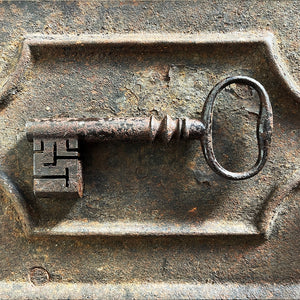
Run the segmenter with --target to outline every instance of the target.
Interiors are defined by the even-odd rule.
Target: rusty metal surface
[[[0,298],[58,298],[160,298],[299,298],[299,122],[300,78],[299,1],[101,1],[40,2],[32,1],[1,1],[0,9],[0,220]],[[208,105],[204,102],[216,83],[236,74],[254,78],[264,86],[273,108],[274,126],[271,149],[267,163],[256,176],[240,181],[225,180],[210,169],[202,154],[205,149],[197,140],[171,141],[165,144],[155,140],[151,143],[99,142],[71,140],[70,148],[60,136],[43,144],[40,136],[35,138],[34,151],[26,136],[26,124],[32,119],[57,120],[63,118],[82,120],[110,118],[114,120],[142,120],[138,132],[149,132],[149,120],[162,120],[166,114],[173,118],[199,120],[198,127],[203,127],[202,144],[208,145],[209,157],[213,157],[227,170],[234,172],[250,169],[257,157],[257,135],[261,149],[268,149],[271,124],[269,105],[259,105],[260,91],[239,83],[225,84],[217,95],[213,92]],[[82,168],[84,190],[70,186],[72,197],[66,197],[59,188],[49,199],[42,192],[33,194],[35,180],[44,174],[45,163],[54,167],[52,176],[60,176],[67,186],[68,177],[62,165],[54,166],[53,157],[57,161],[66,159],[77,181]],[[168,141],[176,124],[172,124],[164,138]],[[55,142],[60,154],[52,156]],[[211,162],[211,167],[220,172],[219,165]],[[36,169],[31,167],[36,154]]]
[[[126,142],[133,141],[150,142],[159,139],[166,143],[170,142],[172,138],[176,140],[181,138],[184,139],[200,139],[204,130],[204,126],[201,121],[186,118],[173,120],[170,116],[165,116],[160,122],[152,116],[149,118],[131,118],[123,119],[119,118],[87,119],[49,119],[29,121],[26,125],[26,133],[29,141],[38,138],[46,139],[51,138],[76,138],[81,140],[96,141],[100,142],[107,141],[122,141]]]

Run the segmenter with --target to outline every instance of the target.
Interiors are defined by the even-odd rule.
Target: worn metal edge
[[[4,101],[17,87],[26,68],[31,63],[31,47],[54,46],[69,46],[100,45],[130,45],[134,46],[141,45],[147,46],[186,45],[193,45],[208,44],[215,45],[252,43],[250,44],[261,44],[265,45],[270,64],[273,71],[281,80],[290,92],[296,99],[300,103],[300,88],[289,73],[288,68],[280,54],[275,37],[271,32],[261,32],[257,33],[251,32],[211,33],[195,34],[171,33],[154,33],[140,32],[142,33],[124,34],[90,35],[29,35],[24,37],[22,50],[17,64],[14,70],[5,82],[0,89],[0,103]]]
[[[0,295],[1,299],[204,299],[284,299],[300,299],[300,284],[279,285],[269,284],[236,284],[232,283],[218,284],[161,283],[117,284],[99,284],[77,283],[54,283],[54,282],[39,286],[34,286],[33,284],[25,282],[1,282],[0,283]]]
[[[62,236],[83,236],[87,235],[116,236],[230,236],[243,236],[260,235],[261,233],[255,225],[244,222],[232,222],[224,220],[208,220],[198,224],[188,224],[184,223],[180,224],[176,224],[171,222],[161,224],[157,222],[130,222],[126,221],[112,222],[102,222],[68,221],[60,223],[50,229],[38,227],[34,228],[32,235],[35,236],[55,235]]]
[[[0,171],[0,196],[3,195],[9,199],[15,210],[18,215],[24,234],[28,237],[32,234],[33,224],[33,222],[29,213],[29,208],[23,196],[19,191],[16,186],[4,172]]]

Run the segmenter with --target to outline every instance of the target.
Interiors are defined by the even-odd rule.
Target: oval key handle
[[[237,76],[233,77],[229,77],[218,83],[211,91],[206,99],[202,113],[202,121],[204,126],[204,130],[201,139],[202,148],[206,160],[209,166],[218,174],[225,178],[235,180],[241,180],[249,178],[257,174],[262,169],[266,162],[269,153],[273,124],[273,120],[272,109],[268,94],[262,85],[257,81],[252,78],[244,76]],[[212,125],[214,103],[218,95],[224,88],[233,83],[248,85],[256,90],[259,96],[260,102],[260,109],[257,124],[257,135],[258,149],[259,151],[257,161],[250,170],[242,172],[232,172],[223,168],[217,160],[215,156],[213,148]]]

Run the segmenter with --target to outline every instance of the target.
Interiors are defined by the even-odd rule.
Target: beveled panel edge
[[[218,284],[161,283],[117,284],[99,284],[77,283],[58,283],[52,282],[37,286],[27,282],[2,282],[0,284],[0,295],[1,299],[69,299],[299,299],[300,295],[300,284],[289,284],[285,285],[281,284],[236,284],[232,283]]]
[[[252,224],[243,222],[233,222],[222,220],[208,220],[198,224],[181,224],[169,222],[164,222],[161,224],[158,222],[150,222],[146,221],[142,222],[136,222],[132,221],[128,222],[124,221],[114,222],[72,221],[65,221],[51,228],[43,228],[35,227],[32,233],[35,237],[48,235],[53,236],[93,236],[97,235],[102,236],[215,236],[248,236],[259,235],[260,232],[256,226]]]

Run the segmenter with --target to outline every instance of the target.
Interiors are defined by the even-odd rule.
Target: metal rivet
[[[41,267],[34,267],[30,269],[29,274],[29,280],[35,285],[41,285],[45,284],[50,281],[50,275],[47,270]]]

